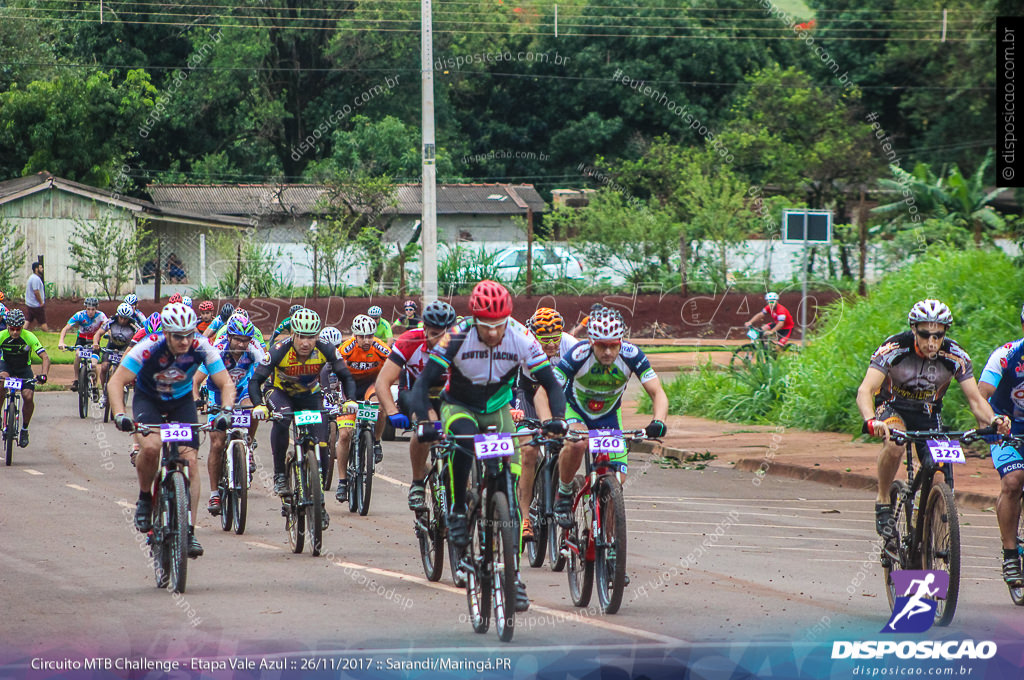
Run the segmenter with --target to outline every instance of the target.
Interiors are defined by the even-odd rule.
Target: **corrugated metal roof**
[[[157,205],[166,208],[238,216],[315,214],[319,204],[328,190],[324,185],[302,184],[197,185],[177,184],[149,185],[148,191]],[[471,184],[443,184],[437,186],[437,214],[525,214],[527,207],[542,213],[546,206],[533,185]],[[419,215],[421,211],[421,184],[401,184],[396,186],[397,206],[389,212],[402,215]]]

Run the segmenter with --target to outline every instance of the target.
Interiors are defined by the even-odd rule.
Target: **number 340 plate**
[[[927,440],[927,445],[934,461],[938,464],[949,463],[966,463],[965,455],[958,440]]]
[[[190,424],[174,423],[160,425],[161,441],[168,442],[191,442],[193,437],[192,429]]]

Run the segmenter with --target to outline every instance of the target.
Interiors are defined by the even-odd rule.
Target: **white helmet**
[[[182,304],[184,304],[189,307],[193,307],[193,302],[191,297],[187,296],[183,296],[182,300]]]
[[[587,325],[587,333],[589,338],[593,340],[611,340],[620,339],[624,336],[625,328],[621,314],[616,310],[605,308],[592,313],[589,318]]]
[[[949,326],[953,323],[952,313],[947,306],[939,300],[931,299],[926,299],[918,302],[913,306],[908,315],[908,323],[911,325],[928,322],[937,323]]]
[[[181,303],[172,303],[165,306],[161,312],[161,330],[165,333],[169,332],[176,333],[187,333],[195,331],[198,321],[198,317],[193,309]]]
[[[370,317],[375,318],[379,318],[383,315],[383,311],[380,306],[374,305],[369,308],[367,313]]]
[[[319,316],[315,311],[305,308],[295,312],[291,317],[291,329],[294,333],[302,335],[313,335],[319,333],[321,326],[321,320]]]
[[[375,334],[377,326],[377,322],[369,316],[361,314],[354,318],[351,329],[354,335],[371,335]]]
[[[765,296],[766,303],[771,304],[777,303],[779,300],[779,295],[774,292],[768,292]]]
[[[322,329],[319,335],[320,339],[335,347],[339,346],[342,343],[343,339],[342,333],[336,328],[332,326],[327,326]]]
[[[124,302],[117,307],[115,315],[121,317],[128,318],[132,318],[134,315],[134,310],[130,303]]]

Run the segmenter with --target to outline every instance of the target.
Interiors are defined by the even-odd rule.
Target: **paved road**
[[[207,555],[190,563],[187,594],[180,597],[155,589],[147,555],[130,523],[137,485],[127,457],[128,437],[99,421],[77,419],[73,393],[42,393],[29,449],[15,451],[14,467],[0,469],[0,587],[5,612],[0,618],[0,664],[34,653],[55,656],[86,653],[209,656],[302,649],[493,649],[499,645],[493,632],[476,636],[465,619],[465,594],[451,585],[447,568],[441,583],[429,583],[423,577],[405,499],[409,475],[405,442],[387,443],[369,517],[359,518],[330,500],[332,520],[322,557],[290,554],[278,503],[258,476],[250,498],[250,520],[244,537],[225,533],[202,509],[198,531]],[[664,469],[650,457],[637,455],[626,486],[631,584],[619,615],[609,616],[571,606],[564,574],[524,566],[524,577],[535,606],[517,618],[516,649],[615,644],[669,645],[705,641],[747,641],[763,635],[788,640],[875,637],[889,614],[875,554],[871,498],[865,493],[770,477],[755,486],[752,475],[726,469]],[[953,630],[978,637],[1019,628],[1019,615],[998,578],[997,533],[993,514],[969,510],[963,514],[965,581]],[[269,463],[268,430],[262,429],[258,453]]]

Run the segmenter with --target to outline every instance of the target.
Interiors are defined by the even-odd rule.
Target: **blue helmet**
[[[253,325],[250,321],[242,319],[238,317],[232,317],[228,322],[226,326],[226,334],[244,336],[251,338],[255,336],[255,329]]]

